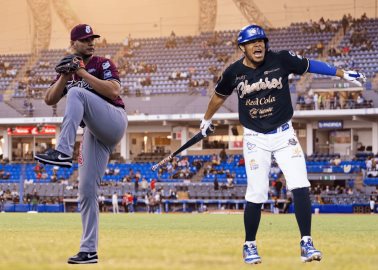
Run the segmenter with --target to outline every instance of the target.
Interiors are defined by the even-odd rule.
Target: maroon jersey
[[[118,71],[114,63],[109,59],[102,57],[97,56],[93,56],[90,60],[85,67],[86,71],[92,75],[102,80],[114,80],[120,83]],[[84,88],[94,93],[115,106],[125,108],[124,102],[120,96],[113,100],[110,99],[102,95],[97,92],[82,78],[75,74],[74,74],[71,80],[68,81],[64,90],[63,95],[66,95],[70,88],[75,87],[79,87]],[[59,74],[53,83],[57,81],[61,74]]]

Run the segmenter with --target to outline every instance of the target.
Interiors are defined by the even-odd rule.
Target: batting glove
[[[206,131],[210,128],[211,130],[212,123],[211,119],[207,120],[206,119],[202,119],[200,126],[200,128],[201,132],[204,137],[207,137],[208,132]]]
[[[348,81],[349,81],[354,84],[361,87],[363,82],[364,84],[366,81],[366,76],[363,74],[356,71],[351,70],[349,71],[343,70],[344,73],[343,78]]]

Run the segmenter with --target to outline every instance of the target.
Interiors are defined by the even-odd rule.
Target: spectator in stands
[[[112,196],[112,200],[113,214],[118,214],[119,212],[118,199],[117,192],[114,192]]]
[[[136,192],[133,196],[133,205],[132,203],[133,207],[133,212],[137,212],[138,211],[137,209],[138,203],[138,199],[137,194]]]
[[[170,35],[165,44],[165,47],[168,48],[175,48],[177,46],[176,35],[174,31],[172,31]]]
[[[184,38],[184,42],[187,44],[192,44],[193,40],[193,37],[191,36],[187,36]]]
[[[338,92],[334,92],[333,97],[334,110],[335,109],[341,109],[340,98],[340,96]]]
[[[105,202],[105,197],[103,193],[101,193],[98,198],[99,207],[99,211],[102,212],[104,212]]]
[[[218,155],[214,153],[211,158],[211,162],[213,166],[221,165],[220,164],[220,159]]]
[[[318,54],[321,56],[323,56],[324,46],[324,44],[322,40],[320,40],[316,45],[316,49]]]
[[[168,198],[174,200],[178,199],[177,198],[177,194],[175,190],[171,189],[170,188]]]
[[[31,198],[32,210],[33,211],[38,211],[38,204],[40,199],[38,194],[36,190],[35,189]]]
[[[214,190],[219,190],[219,184],[218,179],[219,178],[215,177],[214,182]]]
[[[226,162],[227,160],[227,154],[225,148],[226,147],[223,147],[219,154],[220,162]]]
[[[149,213],[154,213],[156,209],[156,203],[154,194],[150,193],[148,193],[148,202],[149,200],[148,205],[149,205],[148,209]]]
[[[234,187],[234,178],[229,171],[225,173],[227,174],[226,175],[227,187],[229,189]]]
[[[238,166],[237,164],[238,167],[245,166],[245,161],[244,157],[241,157],[238,162]]]
[[[196,167],[197,171],[198,171],[202,168],[203,164],[202,160],[198,159],[194,159],[192,163],[192,166]]]
[[[141,178],[137,177],[136,177],[134,181],[134,192],[137,193],[139,189],[139,179]]]
[[[304,108],[302,109],[308,110],[312,110],[314,106],[313,99],[314,98],[310,95],[305,95],[305,101]]]
[[[135,174],[132,167],[131,169],[130,167],[129,172],[127,177],[127,181],[130,182],[135,178]]]
[[[128,194],[125,192],[122,198],[122,202],[121,203],[124,208],[124,212],[127,213],[129,212],[128,205]]]
[[[152,83],[150,75],[148,75],[143,79],[141,81],[141,85],[144,86],[150,86]]]
[[[143,177],[141,183],[141,188],[143,192],[146,192],[148,189],[148,182],[145,177]]]
[[[361,93],[359,93],[356,100],[356,104],[358,108],[361,108],[363,106],[365,99],[363,97]]]
[[[342,49],[341,51],[342,55],[346,56],[349,55],[350,49],[350,47],[346,44]]]
[[[212,46],[216,46],[220,43],[222,42],[218,32],[215,31],[211,37],[207,40],[207,45]]]
[[[113,173],[114,171],[114,175],[117,176],[118,176],[120,172],[120,168],[119,167],[115,167]]]
[[[155,191],[156,185],[157,180],[154,178],[153,178],[150,183],[150,188],[153,193],[154,189]]]
[[[28,116],[33,117],[34,111],[34,106],[32,102],[30,100],[28,110]]]
[[[313,101],[314,109],[317,110],[319,109],[319,105],[318,100],[319,100],[319,96],[317,92],[315,92],[313,96]]]
[[[202,51],[198,56],[198,57],[203,58],[212,58],[214,55],[214,50],[208,46],[207,42],[205,41],[204,40],[201,44]]]
[[[145,195],[144,200],[146,207],[146,212],[149,213],[150,213],[150,196],[148,191]]]
[[[346,104],[346,108],[349,109],[353,109],[355,105],[354,102],[355,102],[353,96],[354,95],[350,92],[348,92]]]
[[[349,25],[349,21],[346,15],[344,14],[341,22],[343,30],[343,35],[345,35],[348,27]]]
[[[5,172],[4,169],[1,169],[0,172],[0,179],[5,179],[3,180],[9,179],[11,175],[10,172]]]
[[[127,208],[129,213],[133,213],[134,211],[134,206],[133,208],[134,200],[134,196],[130,193],[132,192],[128,192],[127,195]]]
[[[282,181],[279,179],[278,178],[275,182],[274,189],[275,187],[276,198],[280,198],[281,196],[281,192],[283,185]]]
[[[141,179],[142,178],[141,171],[139,170],[137,170],[135,174],[135,178]]]
[[[124,40],[122,43],[123,47],[126,48],[132,48],[132,41],[131,34],[129,34]]]
[[[0,189],[0,213],[4,213],[5,211],[5,200],[4,193],[2,189]]]
[[[339,155],[337,155],[332,159],[330,161],[331,165],[337,166],[341,163],[341,159]]]
[[[370,196],[370,200],[369,203],[371,214],[374,214],[375,212],[375,204],[376,198],[374,196]]]

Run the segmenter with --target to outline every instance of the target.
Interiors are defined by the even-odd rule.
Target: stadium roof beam
[[[41,50],[48,49],[50,42],[52,21],[50,8],[50,4],[49,0],[28,0],[27,2],[31,11],[33,19],[33,25],[34,27],[32,43],[32,53],[37,55]]]
[[[71,7],[68,0],[53,0],[52,3],[59,17],[68,31],[71,31],[72,28],[80,23],[80,22],[79,18],[75,12]]]
[[[235,4],[250,24],[257,24],[263,27],[268,29],[274,27],[271,23],[260,10],[254,2],[253,0],[233,0]]]
[[[199,0],[199,32],[207,32],[214,31],[216,22],[217,8],[217,0]]]

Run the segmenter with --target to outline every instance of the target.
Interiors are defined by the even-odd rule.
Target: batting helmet
[[[263,39],[265,42],[267,44],[269,40],[268,39],[263,28],[257,25],[249,25],[240,30],[240,31],[238,35],[238,40],[237,38],[238,45],[240,45],[247,42],[260,39]]]

